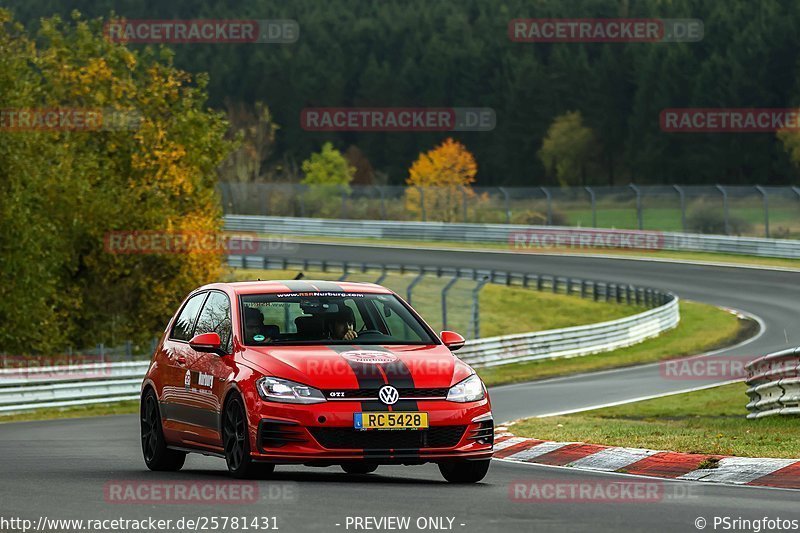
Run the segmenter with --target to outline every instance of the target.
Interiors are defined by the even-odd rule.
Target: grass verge
[[[800,458],[800,420],[788,417],[747,420],[745,406],[747,402],[746,387],[742,382],[729,385],[565,416],[528,419],[515,424],[512,430],[516,435],[548,440],[585,442],[589,443],[692,453],[751,457]]]
[[[609,352],[580,357],[520,363],[480,369],[478,371],[484,381],[490,386],[622,367],[659,361],[697,354],[733,344],[754,335],[757,325],[752,320],[742,319],[731,313],[711,305],[683,300],[680,302],[681,320],[676,328],[657,337],[632,346]]]
[[[115,403],[101,404],[92,404],[84,406],[79,406],[59,408],[47,408],[12,414],[4,415],[0,415],[0,423],[40,420],[74,418],[88,417],[125,414],[130,414],[138,412],[139,406],[139,400],[132,400]]]

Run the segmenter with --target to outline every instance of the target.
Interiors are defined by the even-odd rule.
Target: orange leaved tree
[[[477,170],[477,164],[474,157],[463,144],[448,138],[440,145],[425,153],[421,153],[409,170],[409,176],[406,182],[408,186],[406,193],[406,207],[414,216],[423,220],[435,220],[452,222],[460,219],[467,199],[475,196],[471,186],[475,181]]]

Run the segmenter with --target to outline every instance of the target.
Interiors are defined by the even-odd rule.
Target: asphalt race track
[[[416,520],[421,517],[448,517],[453,519],[452,530],[473,532],[518,531],[696,531],[695,520],[700,516],[707,520],[706,530],[712,531],[714,517],[800,519],[797,491],[664,481],[665,496],[658,501],[633,503],[535,502],[513,501],[509,488],[513,482],[597,482],[632,479],[614,475],[495,461],[484,483],[473,486],[446,485],[435,466],[409,467],[382,467],[373,475],[350,477],[337,468],[278,467],[272,480],[259,482],[259,502],[240,505],[219,503],[195,505],[110,504],[104,498],[104,485],[119,481],[227,481],[227,474],[223,460],[190,455],[184,470],[176,474],[158,474],[147,471],[141,458],[136,415],[0,425],[0,456],[2,460],[2,486],[0,516],[30,518],[129,519],[229,516],[276,516],[281,531],[356,531],[346,527],[347,516],[411,517],[410,531],[418,531]],[[366,262],[480,268],[581,277],[653,286],[674,291],[681,297],[734,308],[760,317],[765,327],[760,337],[727,353],[754,356],[800,343],[800,333],[794,326],[800,310],[800,273],[781,271],[588,257],[446,251],[342,245],[301,244],[291,257],[334,260],[353,259]],[[705,383],[663,379],[656,364],[642,367],[501,387],[492,390],[493,409],[497,421],[574,409],[685,389]],[[747,400],[742,390],[742,411]]]

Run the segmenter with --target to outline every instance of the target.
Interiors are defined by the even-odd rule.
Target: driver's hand
[[[352,324],[348,324],[348,328],[343,337],[343,340],[352,340],[356,338],[357,334],[354,330]]]

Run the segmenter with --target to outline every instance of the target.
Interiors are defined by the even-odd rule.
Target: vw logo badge
[[[392,405],[396,403],[399,399],[399,394],[398,390],[394,387],[390,385],[386,385],[380,389],[378,394],[379,398],[384,404],[388,405]]]

